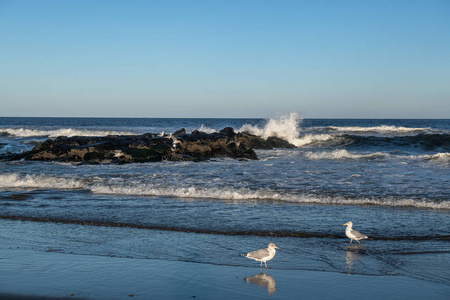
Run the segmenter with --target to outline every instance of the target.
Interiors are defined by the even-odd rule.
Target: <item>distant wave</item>
[[[333,160],[350,159],[386,159],[393,158],[400,159],[423,160],[427,160],[435,162],[444,163],[450,163],[450,153],[440,153],[425,155],[412,155],[408,156],[404,155],[392,155],[388,153],[378,152],[363,154],[355,154],[343,149],[338,150],[326,151],[310,151],[304,152],[304,156],[308,159],[314,160],[329,159]]]
[[[428,151],[439,151],[450,152],[450,134],[420,134],[412,136],[397,136],[391,137],[369,136],[364,136],[344,134],[334,135],[321,134],[319,135],[307,135],[297,138],[297,140],[302,142],[302,145],[297,147],[312,147],[323,148],[348,147],[364,149],[365,148],[381,147],[389,150],[404,148],[419,148]]]
[[[366,154],[353,154],[344,149],[340,149],[340,150],[329,151],[313,152],[305,152],[305,157],[309,159],[315,160],[326,159],[370,159],[389,158],[390,154],[386,153],[378,152]]]
[[[450,201],[431,201],[412,199],[368,198],[353,198],[351,199],[337,196],[333,197],[319,196],[281,192],[270,189],[260,189],[256,190],[245,188],[223,187],[198,187],[194,186],[182,187],[153,185],[149,183],[135,182],[121,182],[119,185],[115,180],[84,178],[75,178],[45,175],[23,175],[15,173],[0,175],[0,188],[21,188],[44,189],[82,189],[98,194],[151,196],[166,197],[207,199],[232,200],[270,200],[288,202],[301,203],[343,205],[366,205],[389,206],[407,206],[420,208],[441,209],[450,210]]]
[[[428,150],[434,150],[439,148],[450,151],[450,134],[420,134],[412,136],[381,137],[369,136],[365,136],[347,135],[345,134],[341,136],[347,145],[360,146],[360,147],[371,146],[387,146],[392,145],[398,147],[419,147]]]
[[[329,126],[325,128],[334,131],[354,132],[356,133],[360,132],[367,133],[410,133],[429,132],[433,129],[429,127],[417,128],[411,128],[398,126],[380,125],[382,126],[366,127],[345,127]]]
[[[25,137],[30,137],[47,136],[51,138],[61,136],[65,136],[69,137],[74,136],[96,136],[119,135],[133,135],[137,133],[118,131],[101,131],[95,130],[79,129],[65,128],[54,130],[42,130],[22,128],[2,128],[0,131],[0,136]]]

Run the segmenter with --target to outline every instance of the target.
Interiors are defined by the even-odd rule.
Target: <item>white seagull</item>
[[[346,236],[351,239],[351,243],[350,241],[351,244],[353,240],[355,240],[360,244],[359,240],[362,239],[366,239],[369,237],[357,231],[352,229],[353,224],[352,222],[348,222],[342,225],[347,226],[347,227],[345,231]]]
[[[261,262],[261,269],[262,267],[262,263],[263,261],[267,270],[267,266],[266,261],[270,260],[274,257],[276,253],[276,249],[280,249],[273,243],[269,243],[267,248],[265,248],[250,252],[246,254],[241,255],[243,256]]]

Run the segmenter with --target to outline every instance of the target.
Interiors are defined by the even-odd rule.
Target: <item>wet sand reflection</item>
[[[270,275],[260,272],[262,273],[255,274],[255,275],[244,278],[244,280],[248,283],[252,284],[266,288],[269,295],[273,294],[275,292],[276,288],[276,284],[274,278]]]
[[[346,266],[347,271],[351,273],[353,272],[353,268],[355,263],[363,258],[363,256],[366,252],[365,248],[359,244],[357,245],[351,245],[346,248],[346,252],[345,256]]]

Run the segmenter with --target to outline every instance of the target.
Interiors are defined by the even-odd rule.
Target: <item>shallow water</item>
[[[0,276],[2,280],[0,298],[6,299],[139,299],[182,299],[186,298],[213,299],[290,299],[299,297],[319,299],[348,299],[349,289],[352,294],[363,295],[365,299],[426,299],[447,299],[450,286],[422,281],[400,276],[367,276],[322,272],[270,269],[261,273],[260,268],[227,266],[149,259],[136,259],[103,257],[82,255],[67,255],[56,253],[45,253],[25,250],[19,251],[0,250]],[[19,294],[25,297],[16,298]],[[15,297],[8,298],[8,294]]]
[[[253,266],[259,263],[243,258],[240,254],[264,247],[271,241],[281,248],[268,266],[275,269],[312,270],[374,275],[401,275],[450,285],[450,159],[450,120],[302,120],[293,114],[270,120],[218,119],[104,119],[0,118],[0,153],[29,150],[40,141],[59,135],[99,135],[153,132],[172,132],[184,127],[188,130],[200,129],[209,132],[231,125],[236,131],[247,130],[262,136],[274,134],[287,139],[300,147],[292,149],[257,150],[258,161],[240,161],[229,159],[215,159],[205,162],[167,162],[123,165],[87,165],[21,161],[0,163],[0,249],[16,248],[67,253],[184,261],[236,266]],[[369,240],[351,244],[344,234],[343,223],[353,221],[355,229],[369,236]]]

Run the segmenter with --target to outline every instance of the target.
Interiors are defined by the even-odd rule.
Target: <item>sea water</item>
[[[245,161],[223,158],[200,162],[164,162],[119,165],[26,161],[0,161],[0,249],[22,249],[102,256],[185,261],[219,265],[259,267],[259,263],[243,258],[240,254],[264,247],[271,241],[281,248],[268,264],[273,269],[311,270],[373,275],[401,275],[450,285],[450,120],[430,120],[304,119],[293,113],[271,119],[198,119],[66,118],[0,118],[0,154],[26,151],[49,138],[60,136],[97,136],[171,132],[184,128],[188,132],[199,130],[210,133],[231,126],[236,132],[247,131],[262,137],[277,136],[287,140],[298,147],[293,149],[256,150],[259,159]],[[370,237],[359,244],[345,237],[343,224],[352,220],[355,229]]]

